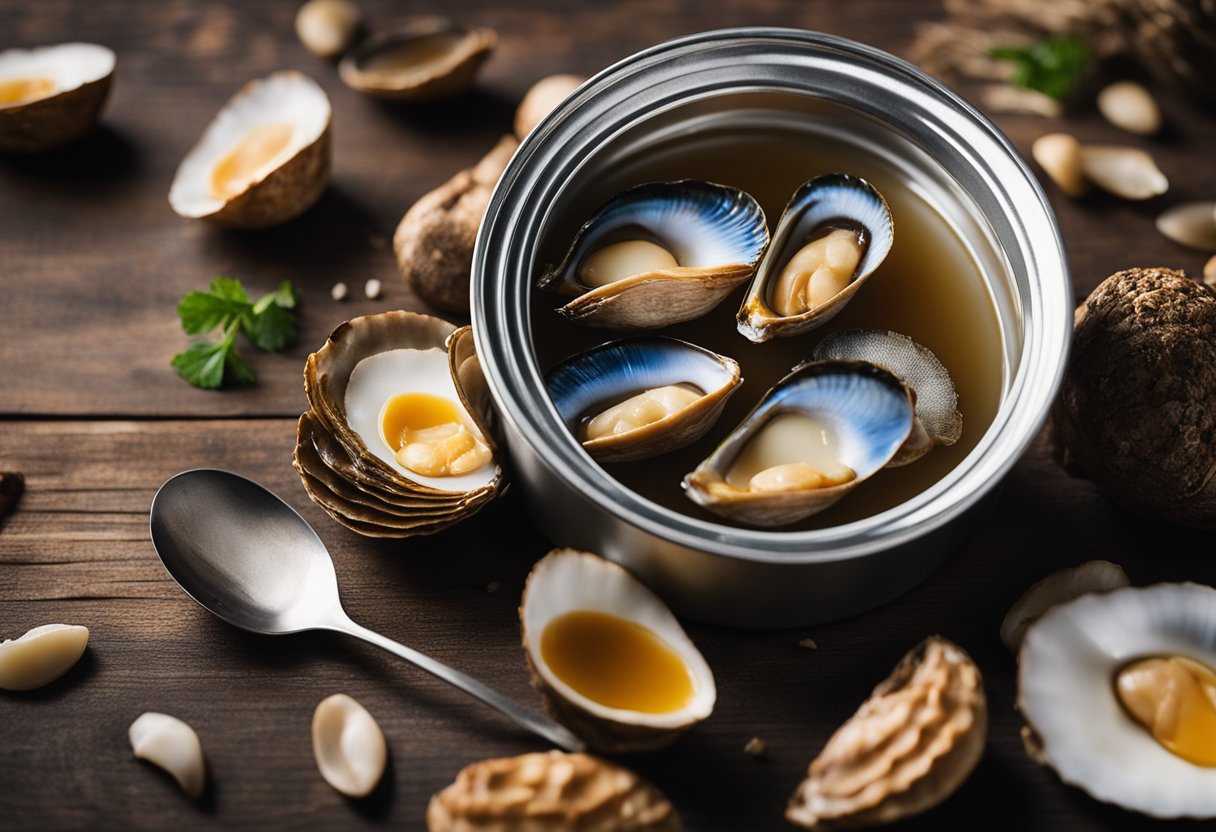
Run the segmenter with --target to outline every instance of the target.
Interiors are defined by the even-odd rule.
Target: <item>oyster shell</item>
[[[310,498],[342,525],[368,537],[399,537],[436,532],[476,512],[506,487],[488,414],[493,413],[468,326],[459,330],[439,318],[407,312],[390,312],[354,319],[337,328],[322,349],[310,356],[305,369],[305,391],[311,408],[299,421],[293,463]],[[418,398],[407,406],[424,408],[421,425],[409,423],[403,426],[427,455],[422,465],[408,457],[406,445],[390,447],[383,431],[391,400],[402,394]],[[433,434],[415,434],[437,426],[445,433],[437,440]]]
[[[545,375],[545,386],[563,421],[592,457],[603,462],[620,462],[644,459],[681,448],[699,439],[714,425],[727,401],[742,381],[740,367],[734,360],[686,342],[666,337],[638,337],[607,343],[564,360]],[[632,396],[680,384],[694,398],[676,409],[670,407],[654,422],[639,418],[619,420],[612,430],[593,437],[588,433],[594,416]]]
[[[93,129],[107,100],[116,63],[115,52],[103,46],[85,43],[70,43],[27,50],[10,49],[0,52],[0,152],[21,153],[39,152],[62,146],[78,139]]]
[[[826,509],[893,460],[909,440],[916,442],[913,394],[899,378],[877,365],[854,361],[806,362],[777,383],[707,459],[683,479],[686,496],[709,510],[733,520],[759,526],[786,525]],[[780,481],[757,488],[756,476],[803,463],[822,473],[843,466],[853,476],[830,478],[823,483],[804,482],[785,488]],[[751,446],[779,420],[791,417],[809,419],[805,431],[795,424],[793,431],[776,435],[772,441],[781,447],[755,452],[754,462],[746,457]],[[797,440],[798,450],[786,454],[786,446]]]
[[[889,331],[869,330],[845,330],[831,334],[815,346],[810,360],[832,360],[837,359],[865,361],[884,368],[900,378],[915,393],[916,417],[933,443],[922,449],[927,452],[934,445],[953,445],[961,435],[963,420],[958,408],[958,396],[952,378],[935,354],[905,335]]]
[[[345,56],[339,64],[339,75],[347,85],[370,96],[387,100],[417,102],[430,101],[458,94],[471,87],[480,68],[497,44],[497,34],[488,28],[470,28],[440,17],[424,17],[412,21],[400,30],[370,39]]]
[[[709,666],[666,605],[624,568],[592,554],[569,549],[555,549],[536,563],[527,579],[520,608],[522,640],[534,685],[543,696],[548,711],[597,750],[618,753],[656,749],[670,744],[684,731],[709,716],[717,699],[714,679]],[[649,711],[608,705],[580,691],[555,670],[543,643],[549,626],[567,614],[602,613],[640,628],[678,657],[687,675],[688,695],[677,708]],[[636,680],[629,697],[653,693]]]
[[[538,281],[539,287],[576,297],[557,311],[573,322],[594,327],[644,329],[656,328],[700,317],[719,304],[734,288],[749,279],[769,240],[763,211],[751,196],[731,187],[691,180],[642,184],[621,193],[600,207],[579,231],[561,264],[549,267]],[[626,266],[624,275],[611,270],[591,286],[586,273],[590,259],[616,245],[633,242],[652,247],[653,262],[636,272]]]
[[[483,761],[463,768],[453,783],[432,797],[427,810],[428,832],[564,832],[680,832],[684,828],[673,806],[657,789],[625,768],[590,755],[552,751]]]
[[[841,311],[887,256],[893,241],[893,222],[890,210],[883,196],[864,179],[845,174],[826,174],[804,183],[793,195],[774,231],[772,244],[757,268],[737,317],[737,325],[741,334],[756,343],[806,332],[826,323]],[[796,290],[797,282],[785,284],[787,267],[823,235],[838,228],[856,234],[856,259],[844,286],[826,299],[812,298],[810,280],[805,281],[805,296]],[[808,261],[807,275],[815,264],[838,264],[826,251]],[[776,297],[778,289],[795,292],[795,298]],[[787,303],[792,305],[783,311],[777,311]]]
[[[170,205],[182,217],[204,219],[225,226],[248,229],[264,228],[282,224],[304,212],[320,198],[329,179],[331,105],[323,90],[311,79],[296,71],[281,71],[246,85],[227,102],[177,169],[169,194]]]
[[[1066,783],[1081,788],[1096,799],[1159,818],[1216,818],[1216,767],[1197,765],[1167,750],[1122,706],[1115,688],[1116,674],[1140,659],[1180,656],[1211,669],[1216,667],[1216,588],[1188,583],[1164,583],[1142,588],[1126,587],[1103,593],[1091,593],[1052,607],[1027,629],[1019,654],[1017,705],[1027,724],[1022,734],[1028,752],[1036,761],[1049,767]]]
[[[982,756],[987,734],[987,706],[980,671],[964,650],[940,636],[932,636],[909,652],[848,721],[835,732],[809,768],[807,776],[794,793],[785,814],[788,821],[806,829],[821,830],[878,826],[923,812],[947,799],[967,778]]]

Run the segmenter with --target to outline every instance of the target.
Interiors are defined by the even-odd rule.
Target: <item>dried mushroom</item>
[[[407,285],[424,301],[436,309],[467,315],[469,311],[469,285],[475,239],[494,187],[518,146],[515,137],[506,136],[474,167],[460,172],[443,185],[419,199],[405,214],[394,233],[393,245],[400,271]]]
[[[678,832],[684,828],[673,806],[658,790],[628,770],[590,755],[552,751],[484,761],[465,767],[452,784],[432,797],[427,810],[428,832],[641,832]]]
[[[806,829],[821,830],[882,825],[923,812],[945,800],[965,781],[981,757],[987,734],[987,707],[980,672],[964,650],[936,635],[914,647],[845,724],[833,734],[791,799],[785,815],[788,821]]]
[[[1114,274],[1097,287],[1075,313],[1072,359],[1061,393],[1056,423],[1070,460],[1122,505],[1154,518],[1201,528],[1216,528],[1216,438],[1216,293],[1177,271],[1161,268],[1136,268]]]
[[[574,92],[586,79],[582,76],[566,74],[547,76],[535,84],[528,90],[517,109],[514,118],[514,129],[516,137],[521,141],[559,104]]]

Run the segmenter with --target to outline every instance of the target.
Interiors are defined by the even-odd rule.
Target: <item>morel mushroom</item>
[[[1202,528],[1216,528],[1216,364],[1216,292],[1176,271],[1162,268],[1134,268],[1114,274],[1097,287],[1075,313],[1072,362],[1064,382],[1057,415],[1058,431],[1072,462],[1119,502],[1141,514],[1170,522]]]

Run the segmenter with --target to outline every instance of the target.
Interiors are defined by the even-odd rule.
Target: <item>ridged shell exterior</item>
[[[1141,588],[1127,587],[1104,593],[1090,593],[1051,608],[1027,629],[1019,652],[1017,705],[1027,724],[1022,736],[1033,759],[1053,769],[1062,781],[1086,791],[1096,799],[1159,818],[1216,818],[1216,769],[1192,764],[1166,750],[1146,730],[1130,718],[1118,700],[1113,683],[1116,672],[1135,659],[1180,655],[1216,669],[1216,588],[1190,583],[1163,583]]]
[[[769,242],[764,212],[752,197],[737,189],[706,182],[685,180],[642,184],[621,193],[600,207],[579,231],[561,264],[548,269],[538,282],[539,287],[576,297],[557,311],[570,320],[586,326],[622,329],[651,329],[694,319],[707,313],[750,277]],[[639,232],[673,253],[679,268],[646,272],[593,289],[580,284],[576,273],[584,258],[608,242],[615,242],[624,231],[627,239],[637,239]]]
[[[666,337],[638,337],[604,344],[565,360],[546,374],[545,383],[551,400],[567,426],[579,438],[580,422],[593,408],[606,406],[649,389],[684,383],[692,384],[704,392],[696,401],[659,421],[624,433],[582,441],[582,445],[592,457],[603,462],[621,462],[645,459],[683,447],[701,438],[715,423],[727,401],[742,381],[740,366],[734,360],[686,342]]]
[[[552,751],[483,761],[463,768],[453,783],[432,797],[427,810],[428,832],[629,832],[682,832],[683,826],[673,806],[657,789],[625,768],[590,755]]]
[[[826,361],[802,365],[778,382],[708,458],[684,479],[685,494],[694,502],[729,519],[758,526],[775,526],[789,524],[826,509],[892,461],[914,431],[914,400],[907,386],[888,371],[866,362]],[[834,425],[839,442],[841,461],[855,472],[855,479],[837,486],[786,492],[753,492],[728,485],[724,475],[752,437],[774,417],[785,412],[806,412]]]
[[[77,62],[80,67],[77,77],[60,91],[50,96],[21,104],[0,107],[0,153],[31,153],[45,151],[68,144],[82,137],[93,129],[108,98],[116,62],[115,54],[108,48],[94,44],[72,43],[30,50],[6,50],[0,53],[0,65],[8,76],[10,67],[62,60]]]
[[[417,103],[446,98],[463,92],[471,87],[481,66],[490,55],[497,44],[497,34],[488,28],[469,28],[440,17],[425,17],[414,20],[399,30],[370,39],[343,58],[339,65],[340,76],[347,85],[372,97],[393,101]],[[380,74],[368,71],[367,64],[379,54],[408,47],[434,37],[453,37],[457,39],[449,52],[422,69],[417,67],[395,79],[386,79]]]
[[[658,597],[622,567],[589,553],[557,548],[536,563],[528,577],[520,608],[522,639],[534,686],[543,696],[547,710],[594,749],[614,754],[651,750],[669,745],[684,731],[711,715],[716,699],[716,688],[712,672],[669,608]],[[545,663],[539,642],[546,626],[558,616],[575,611],[598,611],[613,614],[649,629],[682,657],[693,682],[694,694],[688,705],[674,713],[654,714],[611,708],[585,697],[561,680]]]
[[[410,312],[396,311],[354,319],[336,328],[323,348],[309,357],[305,370],[305,392],[311,409],[300,417],[293,463],[310,498],[341,524],[364,536],[394,538],[437,532],[476,513],[505,489],[506,483],[491,423],[493,412],[469,327],[458,329],[442,319]],[[345,411],[346,386],[356,365],[369,356],[395,349],[445,349],[454,386],[463,406],[494,453],[494,473],[490,484],[468,491],[444,490],[415,482],[368,451],[361,437],[349,425]]]
[[[841,311],[885,259],[893,242],[893,222],[890,210],[883,196],[865,180],[846,174],[827,174],[804,183],[793,195],[774,232],[772,244],[757,268],[737,317],[738,330],[751,341],[761,343],[773,338],[797,335],[825,324]],[[781,316],[773,310],[769,297],[770,287],[779,277],[789,259],[821,230],[840,226],[863,230],[865,248],[852,280],[842,291],[823,304],[799,315]]]
[[[884,825],[925,811],[947,799],[967,778],[982,756],[987,734],[987,706],[981,673],[963,649],[939,636],[932,636],[909,652],[848,721],[835,732],[809,768],[807,776],[791,798],[785,817],[793,824],[811,830],[850,829]]]

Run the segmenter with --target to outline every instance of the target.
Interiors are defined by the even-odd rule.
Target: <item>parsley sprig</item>
[[[1015,68],[1011,82],[1016,86],[1036,90],[1060,101],[1067,99],[1078,85],[1090,59],[1090,52],[1083,42],[1071,36],[1058,35],[1026,46],[994,48],[990,52],[991,57],[1014,62]]]
[[[174,357],[171,364],[180,376],[195,387],[215,389],[226,385],[250,385],[257,379],[254,371],[236,350],[237,335],[241,333],[260,350],[280,351],[296,341],[296,320],[293,311],[298,301],[297,291],[288,280],[255,302],[251,302],[241,281],[218,276],[211,283],[208,292],[191,291],[178,303],[177,311],[183,329],[187,335],[203,335],[219,327],[223,336],[219,341],[200,341]]]

